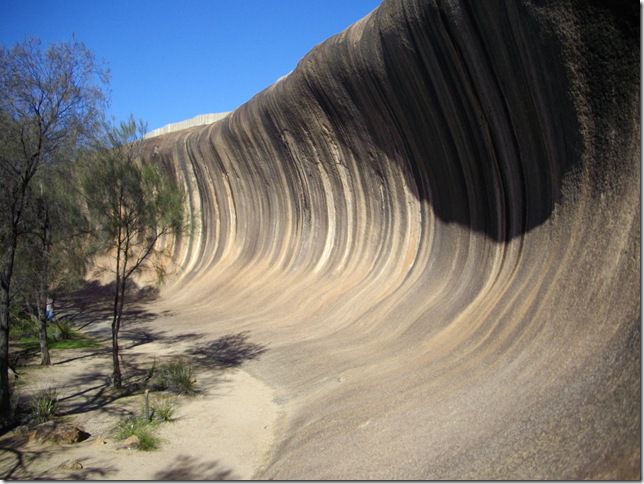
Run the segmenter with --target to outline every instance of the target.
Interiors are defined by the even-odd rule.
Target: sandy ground
[[[266,464],[280,413],[272,389],[240,368],[211,369],[200,367],[195,370],[199,394],[191,397],[176,396],[177,409],[171,422],[161,424],[156,433],[162,442],[159,449],[149,452],[118,448],[119,444],[112,431],[120,419],[141,412],[143,397],[141,393],[115,399],[108,385],[111,363],[109,352],[90,349],[56,351],[52,355],[54,365],[48,368],[31,367],[20,372],[20,394],[25,396],[45,387],[56,387],[60,399],[62,420],[80,427],[91,434],[90,438],[78,444],[64,445],[44,444],[15,440],[12,432],[0,438],[0,476],[4,478],[105,479],[250,479]],[[125,350],[123,360],[129,364],[125,372],[132,374],[134,366],[144,369],[150,367],[154,357],[160,357],[178,351],[185,352],[191,341],[183,341],[181,345],[164,345],[155,340]],[[81,462],[82,469],[68,469],[65,463]],[[105,327],[94,329],[94,334],[104,334]],[[125,336],[122,346],[127,348],[129,340]],[[155,326],[163,324],[163,320],[156,320]]]

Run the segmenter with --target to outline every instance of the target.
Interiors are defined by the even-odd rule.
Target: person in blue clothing
[[[51,321],[53,319],[54,315],[53,304],[53,300],[50,298],[47,299],[46,308],[46,319],[47,321]]]

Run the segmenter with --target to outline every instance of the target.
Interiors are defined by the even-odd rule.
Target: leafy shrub
[[[15,340],[23,338],[37,338],[39,334],[39,322],[33,318],[29,317],[25,317],[12,313],[10,319],[10,339]]]
[[[152,402],[151,407],[152,414],[152,418],[161,421],[166,422],[171,421],[172,417],[174,414],[176,406],[174,401],[170,398],[164,397],[166,398],[159,398]]]
[[[195,380],[193,377],[193,369],[190,361],[180,360],[174,360],[160,366],[155,372],[153,379],[153,385],[157,388],[170,391],[177,394],[182,394],[189,395],[195,393]]]
[[[49,389],[42,390],[37,393],[30,399],[29,404],[30,419],[36,423],[42,423],[48,421],[53,416],[54,416],[58,409],[58,396],[56,390],[52,388],[47,388]]]
[[[139,439],[138,450],[149,451],[158,448],[159,444],[159,440],[153,433],[155,426],[154,422],[149,422],[143,417],[131,417],[120,422],[119,423],[116,428],[116,437],[122,440],[134,435]]]

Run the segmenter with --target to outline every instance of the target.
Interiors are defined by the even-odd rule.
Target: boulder
[[[42,441],[50,441],[62,444],[72,444],[84,441],[85,440],[90,437],[90,434],[82,429],[69,424],[49,421],[38,425],[32,430],[30,437],[35,440]]]

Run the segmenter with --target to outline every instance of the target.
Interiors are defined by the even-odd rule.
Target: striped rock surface
[[[640,478],[640,223],[639,20],[637,7],[623,2],[539,2],[387,0],[367,17],[313,49],[292,72],[219,121],[148,139],[148,157],[167,167],[186,188],[192,231],[173,244],[178,274],[164,292],[189,331],[250,331],[251,339],[269,350],[247,368],[274,388],[287,413],[260,478],[293,479],[525,479]]]

